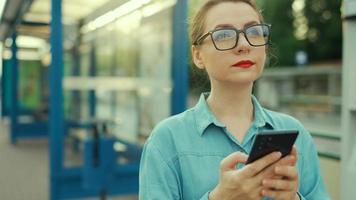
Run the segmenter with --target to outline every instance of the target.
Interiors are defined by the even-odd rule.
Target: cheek
[[[219,55],[219,52],[218,52],[214,49],[207,47],[202,51],[202,59],[204,63],[206,69],[207,68],[216,68],[213,66],[217,66],[221,64],[221,55]]]
[[[263,68],[266,60],[266,48],[260,48],[262,49],[257,49],[259,50],[255,53],[257,53],[256,60],[258,63],[260,68]]]

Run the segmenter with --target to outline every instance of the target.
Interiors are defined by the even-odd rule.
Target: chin
[[[244,83],[252,83],[258,79],[261,75],[260,74],[252,73],[254,74],[250,73],[246,73],[244,74],[236,74],[235,76],[231,77],[232,79],[231,81],[235,82]]]
[[[220,81],[223,82],[226,84],[239,86],[243,86],[244,85],[249,86],[253,84],[255,80],[256,79],[250,78],[252,79],[243,78],[245,79],[234,79],[230,80],[232,79],[225,80],[227,79]]]

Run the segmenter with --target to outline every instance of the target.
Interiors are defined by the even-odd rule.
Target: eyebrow
[[[223,28],[236,28],[231,24],[220,24],[216,25],[214,29]],[[260,22],[254,21],[250,21],[251,22],[247,22],[245,25],[244,23],[244,28],[251,25],[257,24]]]

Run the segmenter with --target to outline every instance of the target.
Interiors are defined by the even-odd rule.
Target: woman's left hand
[[[293,149],[290,155],[291,156],[295,157],[295,162],[291,165],[281,165],[277,166],[274,168],[274,172],[275,176],[273,176],[273,178],[263,180],[262,184],[264,188],[262,191],[262,195],[268,197],[272,198],[276,200],[299,200],[299,197],[297,193],[298,187],[298,172],[295,166],[295,164],[297,160],[297,152],[295,147],[293,147]]]

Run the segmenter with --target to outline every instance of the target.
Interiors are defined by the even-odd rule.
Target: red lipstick
[[[233,65],[234,67],[245,68],[249,68],[253,65],[256,64],[250,60],[243,60],[241,61],[240,61],[236,63]]]

